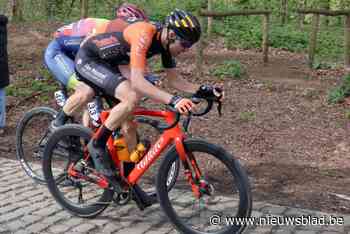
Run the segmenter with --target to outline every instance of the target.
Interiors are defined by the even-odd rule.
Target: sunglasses
[[[185,40],[180,37],[176,35],[176,37],[171,40],[169,40],[169,44],[175,43],[176,40],[178,40],[181,46],[184,48],[188,49],[188,48],[192,47],[193,43],[189,41]]]
[[[178,40],[180,41],[180,45],[184,48],[188,49],[189,48],[192,46],[192,43],[188,41],[182,39]]]
[[[180,44],[182,47],[187,49],[191,47],[193,44],[192,42],[185,40],[180,37],[176,35],[175,40],[177,40],[181,43]]]

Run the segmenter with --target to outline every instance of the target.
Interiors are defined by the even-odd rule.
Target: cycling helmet
[[[168,15],[165,20],[164,25],[175,32],[176,35],[182,39],[189,42],[193,44],[197,42],[200,38],[201,32],[201,27],[199,22],[197,18],[190,13],[182,10],[176,9]]]
[[[116,18],[135,18],[139,20],[143,20],[148,21],[148,18],[144,11],[136,6],[135,4],[128,3],[124,3],[119,6],[115,8]]]

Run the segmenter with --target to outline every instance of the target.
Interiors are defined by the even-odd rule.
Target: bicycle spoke
[[[64,173],[59,174],[55,180],[55,183],[58,184],[58,185],[66,179],[68,178],[68,173],[66,172],[62,172]]]

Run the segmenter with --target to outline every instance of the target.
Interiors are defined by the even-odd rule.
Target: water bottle
[[[146,146],[142,143],[138,143],[135,150],[130,154],[130,160],[135,163],[139,162],[143,157],[145,154],[146,150]]]
[[[87,108],[89,113],[89,115],[92,121],[91,121],[95,127],[99,127],[100,125],[100,115],[101,111],[98,104],[97,100],[93,100],[95,101],[90,102],[87,104]]]
[[[115,136],[114,141],[114,146],[116,147],[118,158],[121,162],[122,161],[130,162],[130,155],[129,153],[127,144],[125,138],[120,134],[119,134]]]
[[[58,106],[63,107],[65,105],[67,98],[65,94],[62,90],[59,90],[55,92],[54,95],[56,102]]]

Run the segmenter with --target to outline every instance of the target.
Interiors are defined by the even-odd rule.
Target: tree
[[[286,23],[287,19],[288,2],[288,0],[281,0],[281,10],[280,8],[281,16],[281,24],[284,25]]]
[[[208,37],[211,37],[212,31],[213,18],[212,17],[208,17],[208,26],[207,30],[208,34]],[[212,6],[213,2],[212,0],[208,0],[208,11],[212,11],[213,7]]]
[[[81,12],[81,18],[87,18],[88,16],[88,0],[80,0]]]
[[[49,21],[54,19],[54,12],[55,4],[54,0],[47,0],[46,3],[46,12],[47,18]]]
[[[303,28],[305,17],[305,15],[303,14],[299,14],[298,17],[298,22],[300,30],[304,29]],[[307,0],[299,0],[298,7],[299,9],[303,9],[306,8],[307,4]]]
[[[22,0],[12,0],[11,2],[12,16],[13,21],[23,21],[23,17],[22,4],[23,3]]]
[[[320,0],[319,5],[320,3],[320,9],[330,10],[330,1],[328,0]],[[326,26],[330,25],[329,24],[329,18],[327,16],[323,16],[322,24]]]

